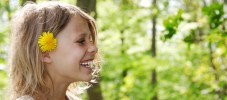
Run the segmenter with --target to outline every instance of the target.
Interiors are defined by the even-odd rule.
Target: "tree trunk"
[[[152,41],[151,47],[151,51],[152,57],[156,57],[156,22],[157,14],[156,12],[153,16],[152,14],[152,26],[153,24],[152,29],[152,38],[151,43]],[[154,96],[150,99],[153,100],[158,100],[157,91],[156,87],[157,89],[157,75],[155,67],[152,71],[151,76],[151,84],[154,90]],[[153,0],[152,5],[153,8],[156,9],[157,9],[157,7],[156,0]]]
[[[153,24],[152,29],[152,40],[151,51],[152,57],[156,57],[156,15],[154,15],[152,19],[152,26]],[[154,1],[155,1],[156,0],[154,0]]]
[[[97,16],[96,5],[96,0],[77,0],[77,4],[76,5],[81,8],[81,9],[87,13],[91,14],[91,16],[93,16],[96,20]]]
[[[36,0],[21,0],[20,5],[21,3],[21,7],[22,6],[28,1],[36,2]]]
[[[88,94],[88,100],[103,100],[103,99],[100,87],[100,83],[92,83],[92,87],[89,88],[87,92]]]
[[[210,41],[209,44],[209,58],[211,66],[214,71],[215,80],[218,81],[219,81],[219,77],[217,73],[217,69],[213,61],[214,58],[213,55],[212,43]]]
[[[9,22],[11,19],[11,13],[10,4],[10,0],[6,0],[6,7],[8,20]]]
[[[96,0],[77,0],[77,4],[76,5],[86,12],[88,13],[96,19],[97,18],[96,5]],[[92,87],[91,87],[87,90],[88,96],[88,100],[103,100],[102,94],[101,91],[100,83],[99,82],[97,83],[92,83]]]
[[[125,42],[124,33],[124,29],[120,31],[121,38],[120,36],[121,44],[121,55],[124,55],[125,54],[125,50],[124,45],[125,45],[124,40]]]

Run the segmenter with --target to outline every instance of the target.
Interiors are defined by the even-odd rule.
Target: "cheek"
[[[66,67],[67,66],[71,66],[69,67],[79,65],[80,61],[82,60],[85,55],[85,51],[83,48],[75,47],[74,47],[69,50],[67,50],[58,54],[58,56],[55,62],[59,63],[58,64]]]
[[[84,57],[86,52],[86,49],[87,48],[83,47],[76,45],[71,45],[67,44],[69,45],[64,45],[64,47],[60,47],[51,53],[50,54],[52,55],[50,55],[52,59],[55,66],[61,67],[65,68],[68,67],[67,69],[69,68],[78,66],[80,62]]]
[[[82,48],[78,48],[78,47],[74,49],[73,49],[70,54],[71,57],[69,58],[72,58],[75,62],[75,60],[80,62],[83,58],[85,55],[85,50]]]

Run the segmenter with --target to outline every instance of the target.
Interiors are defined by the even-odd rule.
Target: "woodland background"
[[[104,60],[104,64],[100,76],[99,82],[81,96],[86,100],[227,100],[227,6],[227,0],[58,0],[69,4],[77,5],[96,18],[98,27],[98,44]],[[10,32],[10,22],[13,14],[18,9],[28,0],[1,0],[0,3],[0,74],[0,100],[7,100],[8,75],[7,60],[7,53],[9,40],[8,35]],[[34,2],[42,2],[48,0],[31,0]]]

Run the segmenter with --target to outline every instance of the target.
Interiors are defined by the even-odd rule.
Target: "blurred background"
[[[227,100],[227,6],[227,0],[57,0],[79,6],[97,20],[98,32],[98,44],[104,60],[103,66],[100,76],[99,83],[93,84],[95,86],[82,95],[83,100]],[[0,5],[0,80],[0,100],[8,100],[7,92],[8,82],[7,53],[9,40],[8,35],[10,32],[10,22],[13,14],[18,9],[28,0],[1,0]],[[42,2],[48,0],[31,0],[34,2]]]

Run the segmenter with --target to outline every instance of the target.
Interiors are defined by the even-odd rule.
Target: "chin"
[[[79,81],[86,82],[90,82],[92,79],[92,75],[84,75],[86,76],[81,76],[79,80],[78,77],[76,81],[78,82]]]
[[[85,78],[84,79],[85,82],[90,82],[92,80],[92,76],[90,76]]]

